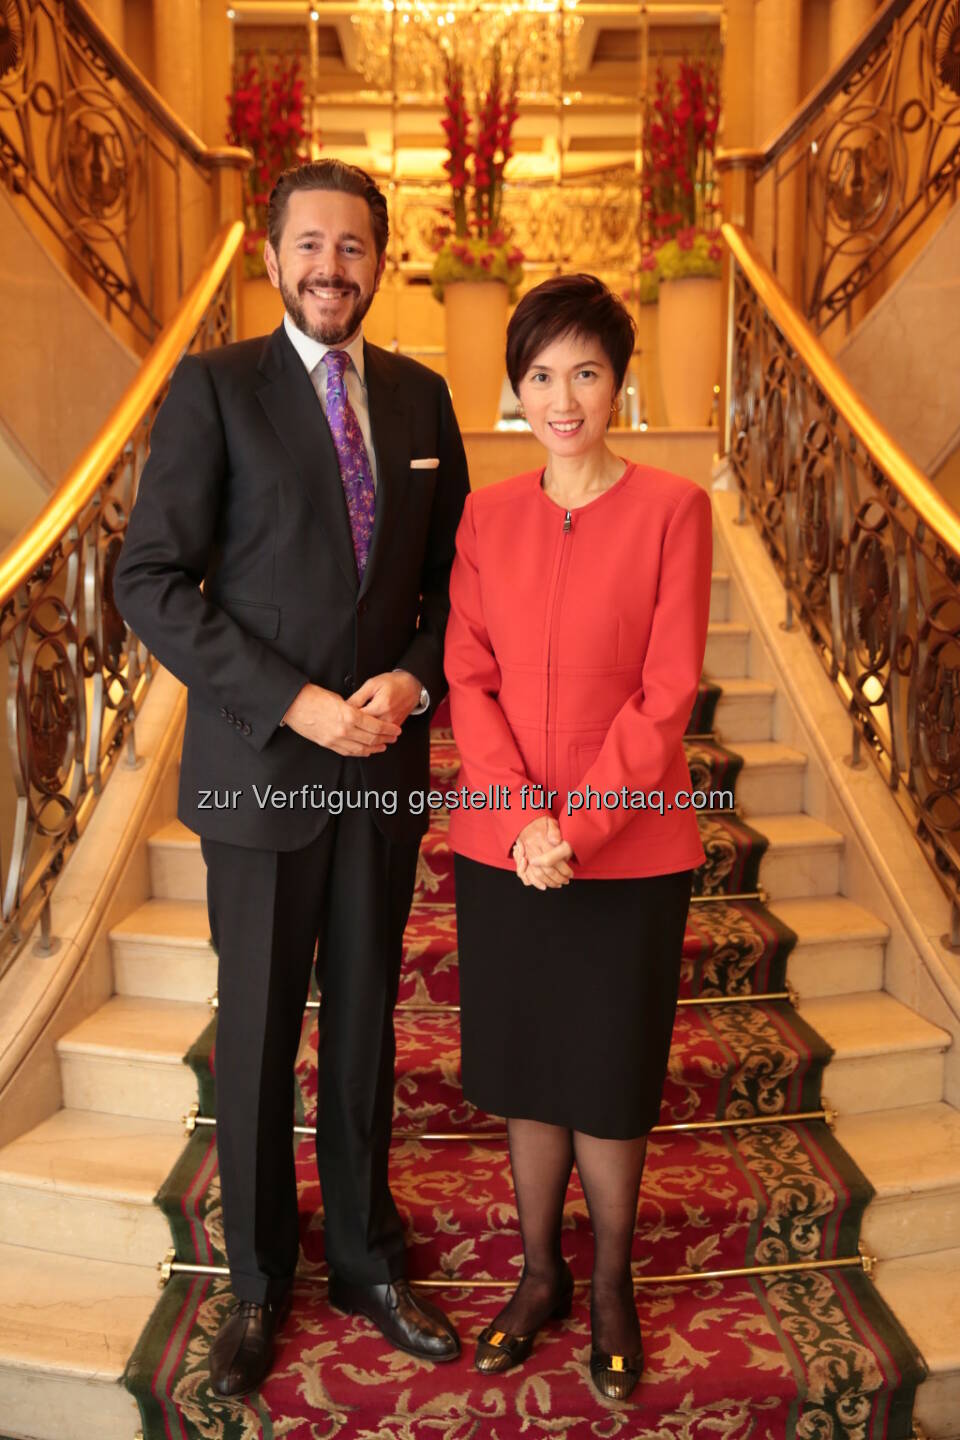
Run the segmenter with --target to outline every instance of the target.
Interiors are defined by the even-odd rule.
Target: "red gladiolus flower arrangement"
[[[501,222],[505,166],[512,152],[512,132],[518,114],[515,74],[504,96],[499,48],[494,52],[489,85],[479,105],[475,138],[471,138],[471,118],[466,100],[463,62],[448,56],[443,128],[448,156],[444,164],[451,186],[451,205],[441,211],[441,222],[434,230],[435,260],[431,276],[434,296],[442,301],[445,284],[466,280],[497,280],[507,284],[512,301],[522,276],[523,252],[510,243]]]
[[[715,147],[720,107],[719,61],[710,54],[680,61],[676,83],[672,84],[662,65],[657,65],[654,94],[645,125],[641,198],[642,230],[648,241],[640,268],[647,272],[657,271],[658,279],[694,274],[719,275],[722,255],[718,225],[720,208],[712,161]]]
[[[304,122],[303,98],[304,84],[299,56],[277,56],[270,59],[261,51],[257,57],[242,56],[234,89],[228,97],[228,142],[249,149],[254,155],[254,166],[245,174],[244,189],[247,228],[244,242],[245,272],[248,276],[264,275],[263,244],[266,237],[267,205],[272,184],[282,170],[310,158],[310,138]]]

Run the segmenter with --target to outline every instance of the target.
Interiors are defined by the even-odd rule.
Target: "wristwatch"
[[[425,686],[421,686],[418,702],[418,707],[426,707],[429,703],[429,692]]]

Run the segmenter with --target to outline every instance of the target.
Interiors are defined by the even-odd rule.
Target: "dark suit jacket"
[[[365,788],[386,797],[384,805],[368,807],[382,832],[396,839],[414,839],[427,829],[428,813],[414,814],[408,792],[428,788],[428,722],[446,689],[442,659],[455,534],[469,486],[463,446],[445,381],[421,364],[365,342],[365,376],[378,470],[375,525],[362,585],[358,585],[347,508],[332,438],[310,378],[281,325],[271,335],[182,358],[154,423],[151,446],[113,580],[114,597],[128,625],[189,689],[178,802],[178,817],[196,833],[231,843],[280,850],[303,847],[321,830],[330,811],[311,806],[321,790],[356,789],[356,766],[278,722],[308,680],[347,696],[369,676],[402,666],[430,691],[431,710],[405,720],[400,737],[383,752],[359,760]],[[409,468],[412,458],[438,457],[437,469]],[[264,797],[287,793],[283,809]]]

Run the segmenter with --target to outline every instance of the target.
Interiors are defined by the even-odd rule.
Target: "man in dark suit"
[[[226,1242],[235,1304],[211,1347],[211,1381],[219,1394],[236,1395],[256,1387],[271,1366],[274,1331],[286,1312],[298,1253],[297,1201],[293,1158],[294,1064],[315,949],[321,995],[316,1148],[332,1305],[369,1316],[395,1345],[430,1359],[453,1359],[460,1345],[447,1317],[407,1285],[402,1225],[387,1183],[395,1052],[392,1014],[419,847],[429,817],[414,793],[428,786],[428,720],[445,691],[442,656],[454,538],[469,485],[464,450],[445,382],[427,368],[365,342],[360,325],[383,275],[388,227],[385,198],[364,170],[328,158],[283,173],[270,196],[265,264],[286,305],[285,321],[271,335],[182,359],[155,422],[148,459],[114,578],[114,596],[129,625],[189,690],[177,813],[201,837],[212,937],[220,961],[216,1057],[217,1135]]]

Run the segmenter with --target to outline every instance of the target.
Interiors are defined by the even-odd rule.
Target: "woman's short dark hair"
[[[372,177],[358,166],[330,157],[293,166],[281,172],[273,186],[268,201],[267,234],[274,251],[278,251],[286,218],[287,204],[290,194],[298,190],[319,190],[338,191],[359,196],[366,200],[369,207],[374,240],[378,259],[386,248],[389,232],[388,212],[386,198]]]
[[[613,368],[617,392],[622,385],[634,346],[636,325],[623,301],[596,276],[584,272],[550,278],[531,289],[520,300],[510,320],[507,331],[506,369],[514,391],[538,353],[561,336],[575,334],[598,340]]]

